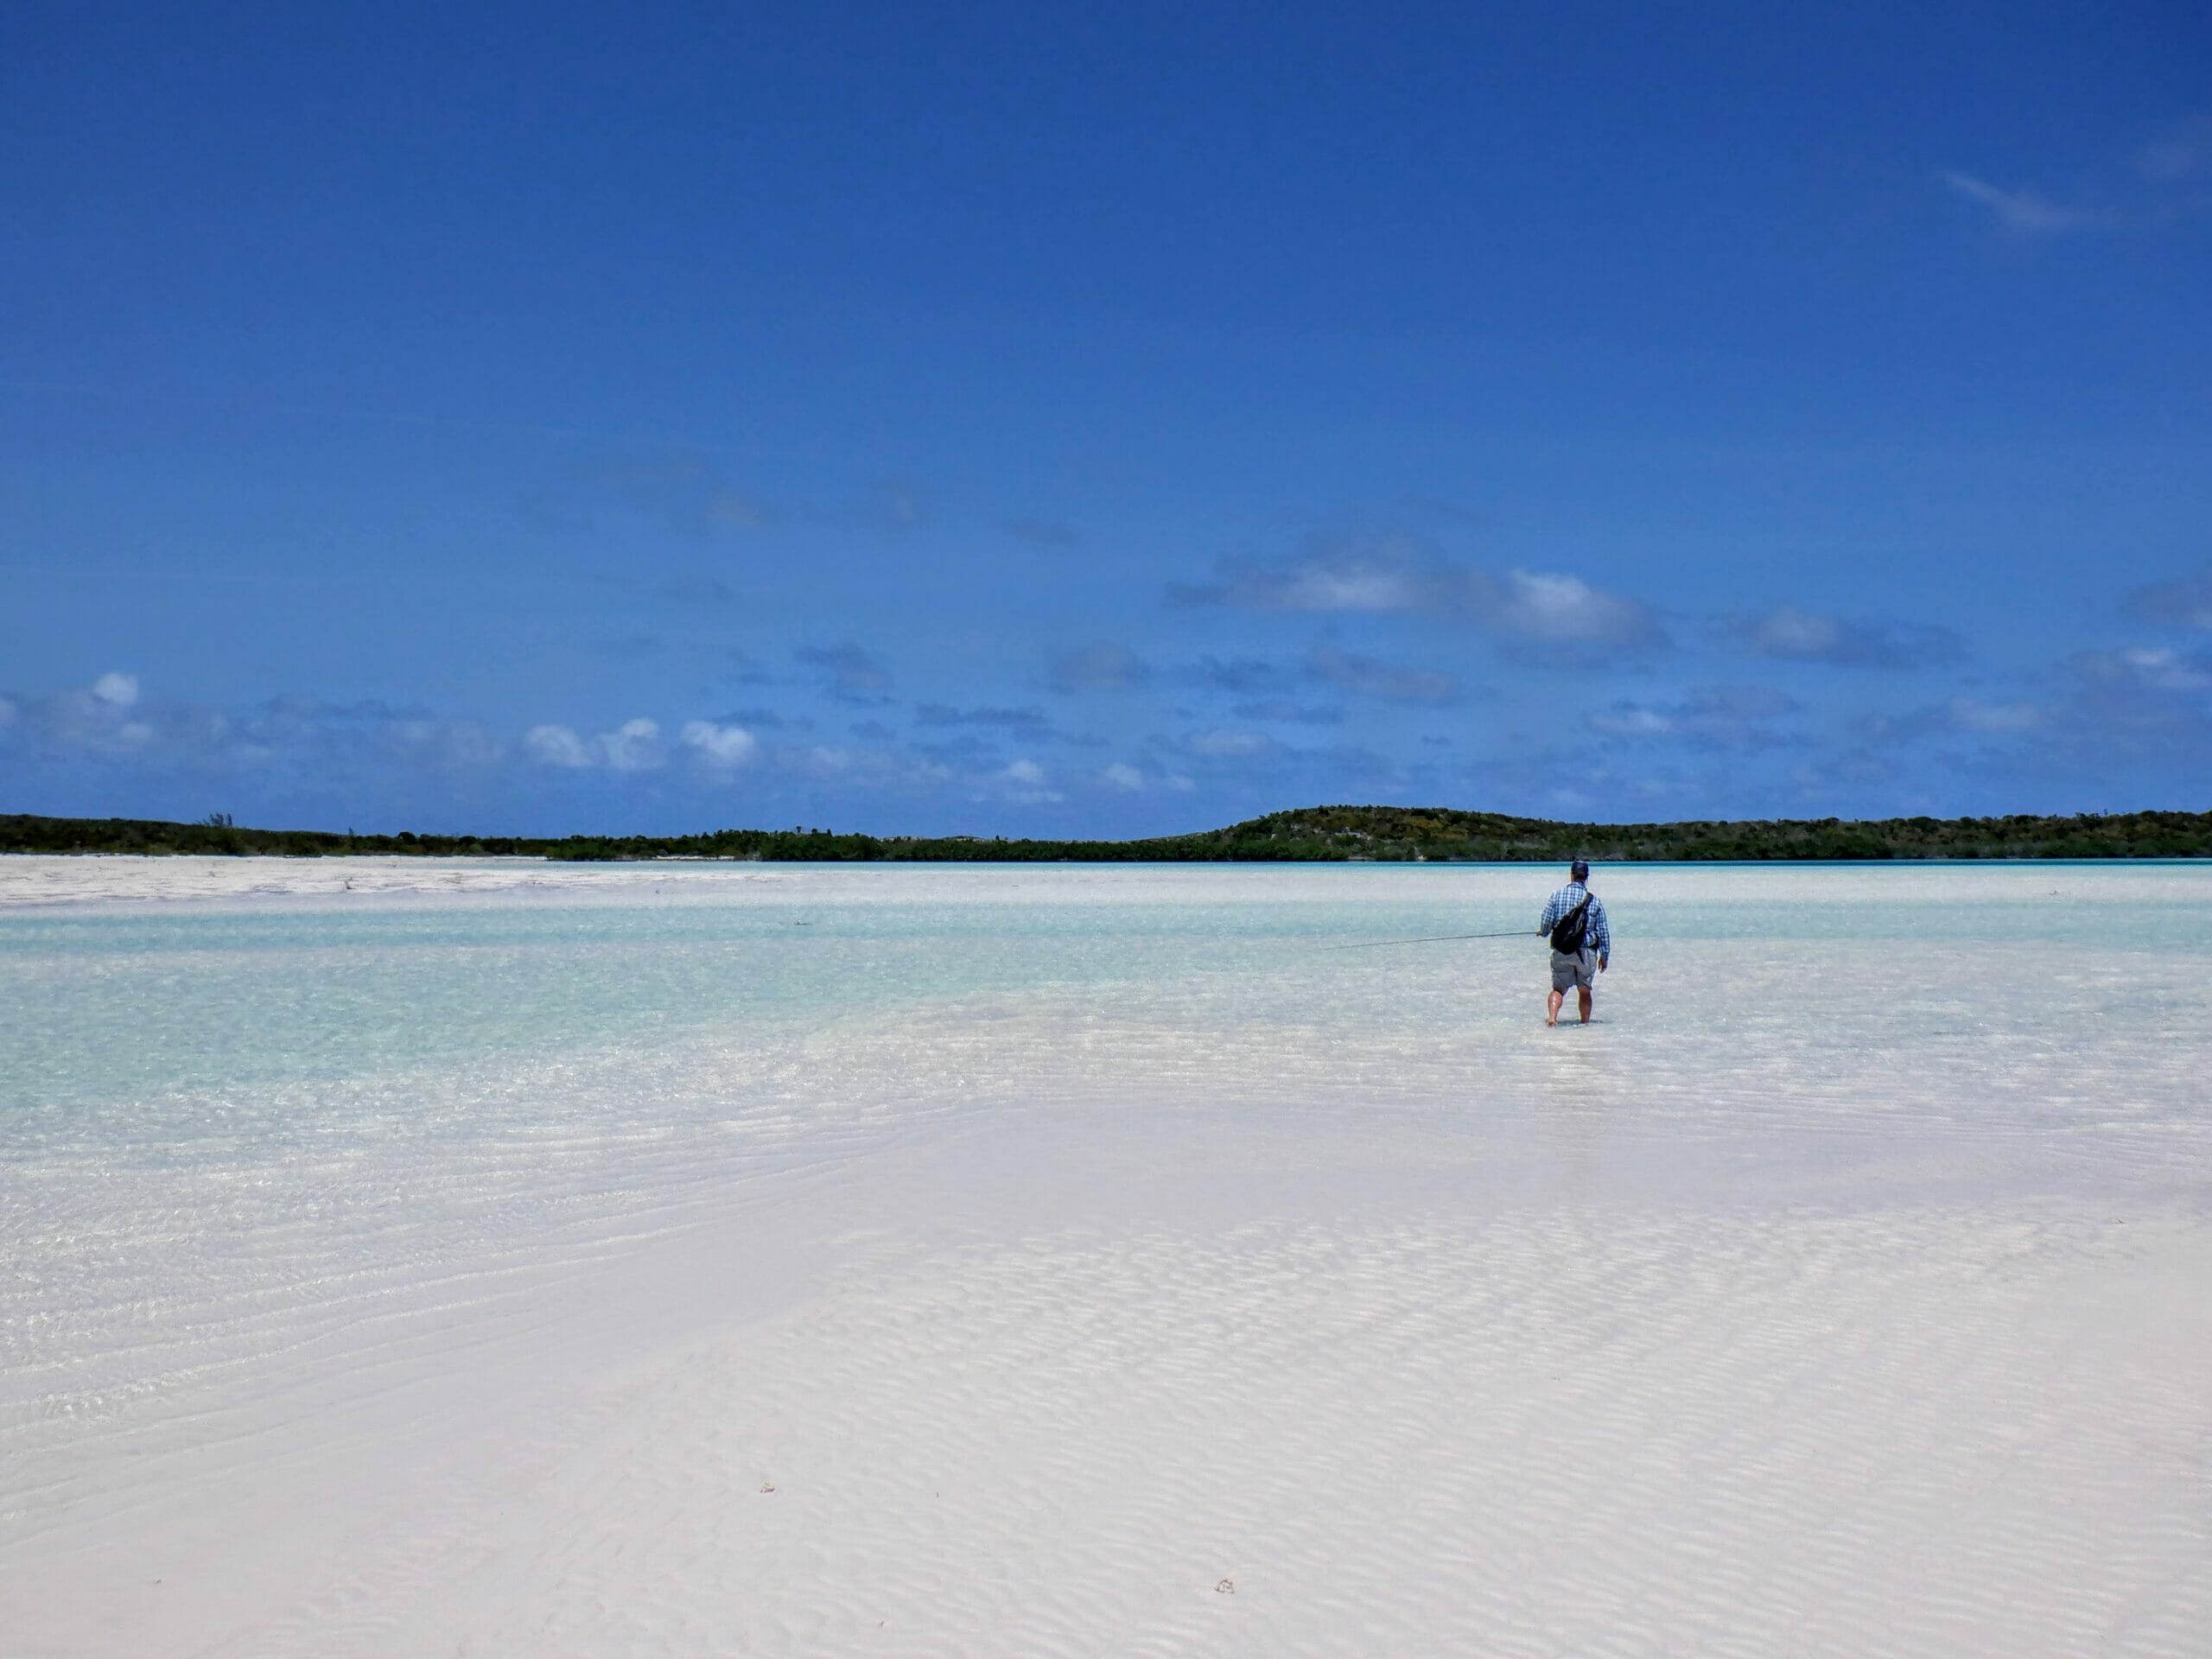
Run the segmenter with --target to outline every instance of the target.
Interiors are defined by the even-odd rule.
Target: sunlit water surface
[[[1116,868],[552,867],[485,863],[11,860],[0,864],[0,1534],[37,1528],[103,1438],[142,1433],[435,1283],[491,1298],[511,1266],[621,1250],[709,1218],[789,1173],[976,1124],[1080,1107],[1256,1113],[1332,1135],[1382,1123],[1611,1181],[1701,1156],[1719,1203],[1840,1205],[1916,1182],[2024,1192],[2085,1187],[2201,1205],[2208,1146],[2205,1065],[2212,1052],[2212,868],[2189,865],[1625,868],[1599,873],[1618,941],[1590,1030],[1543,1031],[1544,955],[1532,925],[1557,872],[1525,867]],[[1528,938],[1346,949],[1377,940],[1513,929]]]

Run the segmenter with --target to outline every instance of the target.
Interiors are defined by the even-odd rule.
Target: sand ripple
[[[261,1652],[1109,1654],[2186,1654],[2212,1626],[2212,1536],[2202,1484],[2205,1404],[2176,1346],[2082,1346],[2069,1329],[2081,1309],[2143,1288],[2144,1241],[2075,1214],[2024,1210],[1851,1217],[1535,1212],[1033,1237],[917,1255],[887,1236],[806,1310],[704,1347],[601,1404],[582,1443],[494,1514],[467,1506],[260,1643]]]

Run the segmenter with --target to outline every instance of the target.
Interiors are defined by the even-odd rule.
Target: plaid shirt
[[[1538,931],[1548,937],[1554,925],[1586,895],[1587,890],[1582,882],[1572,882],[1554,893],[1544,907]],[[1609,957],[1611,943],[1608,921],[1603,902],[1592,894],[1586,918],[1585,948]]]

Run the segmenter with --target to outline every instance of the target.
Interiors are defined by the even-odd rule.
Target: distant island
[[[1607,861],[1806,861],[2212,857],[2212,813],[2152,811],[2122,814],[1844,821],[1834,819],[1615,824],[1561,822],[1446,809],[1338,805],[1281,811],[1210,831],[1127,841],[880,836],[815,830],[723,830],[688,836],[524,837],[404,833],[391,836],[241,828],[219,813],[196,823],[0,815],[0,853],[317,856],[334,855],[513,856],[569,861],[632,861],[660,858],[809,861],[997,862],[1001,861],[1558,861],[1578,855]]]

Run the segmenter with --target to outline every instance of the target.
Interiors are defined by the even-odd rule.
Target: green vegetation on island
[[[327,855],[524,856],[580,861],[673,858],[817,861],[1559,861],[1578,855],[1605,861],[1796,861],[2212,856],[2212,814],[2171,811],[2065,817],[1922,817],[1855,822],[1830,819],[1618,824],[1558,822],[1454,810],[1343,805],[1281,811],[1211,831],[1128,841],[880,836],[815,830],[722,830],[687,836],[527,837],[404,833],[393,836],[240,828],[222,814],[195,823],[0,815],[0,853],[324,856]]]

